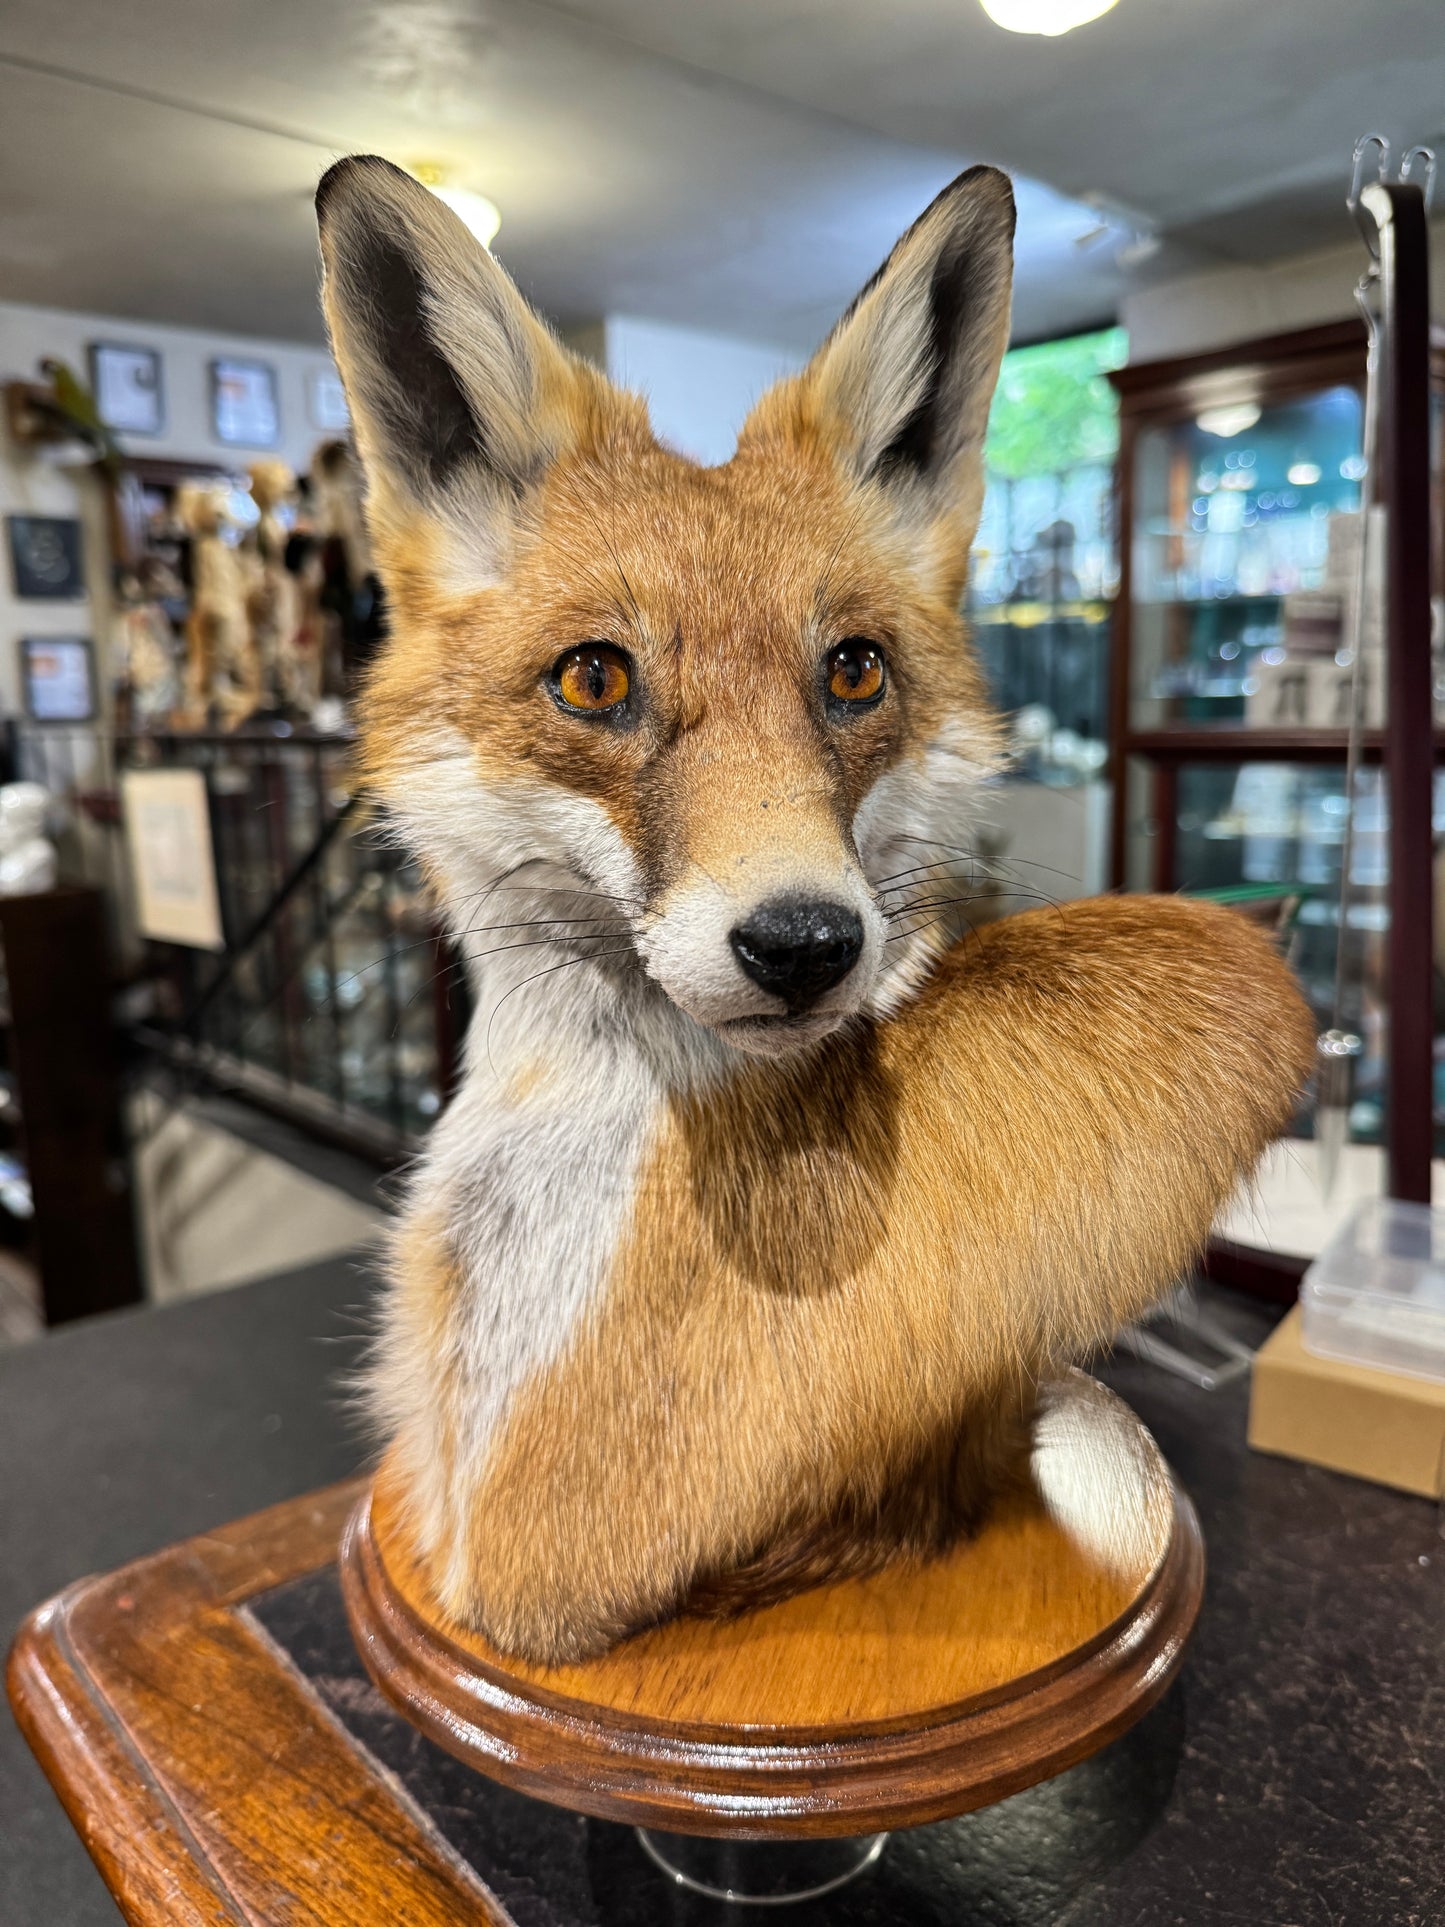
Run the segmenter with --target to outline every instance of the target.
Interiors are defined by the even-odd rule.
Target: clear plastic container
[[[1374,1198],[1356,1208],[1310,1266],[1301,1285],[1302,1337],[1306,1350],[1327,1357],[1445,1383],[1445,1208]]]

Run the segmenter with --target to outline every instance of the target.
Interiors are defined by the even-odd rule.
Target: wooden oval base
[[[1198,1521],[1149,1435],[1119,1399],[1077,1372],[1051,1390],[1036,1432],[1032,1492],[1002,1501],[982,1533],[941,1559],[819,1589],[729,1622],[680,1618],[631,1639],[598,1660],[549,1670],[509,1659],[440,1613],[387,1494],[385,1470],[349,1520],[340,1551],[343,1594],[358,1649],[376,1685],[421,1731],[486,1774],[523,1792],[597,1816],[687,1833],[763,1838],[860,1833],[927,1822],[986,1805],[1059,1772],[1116,1737],[1158,1700],[1177,1668],[1201,1601],[1204,1561]]]

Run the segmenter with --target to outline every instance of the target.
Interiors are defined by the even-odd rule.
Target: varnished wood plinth
[[[1003,1502],[981,1535],[943,1559],[807,1593],[728,1623],[682,1618],[641,1635],[591,1663],[547,1670],[508,1659],[442,1613],[382,1474],[349,1519],[341,1554],[343,1597],[360,1653],[375,1683],[423,1732],[483,1772],[517,1789],[590,1814],[683,1832],[764,1837],[857,1833],[923,1823],[988,1804],[1061,1771],[1123,1732],[1159,1698],[1176,1670],[1203,1593],[1203,1548],[1197,1520],[1148,1434],[1118,1398],[1076,1373],[1054,1391],[1039,1427],[1033,1494]]]

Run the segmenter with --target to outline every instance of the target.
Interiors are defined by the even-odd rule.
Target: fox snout
[[[674,1003],[732,1045],[752,1054],[779,1056],[825,1035],[868,1005],[883,959],[884,919],[863,871],[850,856],[818,867],[769,861],[769,851],[736,854],[728,864],[695,865],[663,896],[639,933],[639,951],[646,969]]]
[[[729,942],[744,972],[764,990],[782,999],[791,1015],[806,1011],[854,970],[864,947],[864,931],[861,917],[845,904],[825,899],[782,897],[766,902],[729,933]]]

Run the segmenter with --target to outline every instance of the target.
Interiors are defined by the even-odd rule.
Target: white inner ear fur
[[[830,417],[848,424],[853,438],[852,462],[859,477],[866,476],[923,398],[933,374],[931,352],[933,251],[918,247],[905,259],[896,259],[819,356],[816,373],[819,398]]]
[[[850,470],[860,480],[880,479],[905,518],[919,530],[939,514],[955,525],[975,524],[981,497],[980,457],[999,363],[1007,342],[1010,310],[1012,207],[1006,184],[997,176],[981,181],[962,180],[945,193],[900,242],[883,271],[817,354],[806,375],[819,410],[841,436]],[[877,467],[930,397],[926,457],[884,473]],[[939,323],[952,334],[939,342]]]

